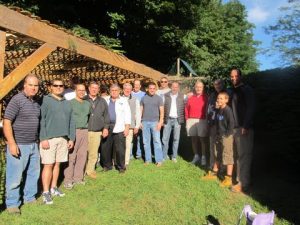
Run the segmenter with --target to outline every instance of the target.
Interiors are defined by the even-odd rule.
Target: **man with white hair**
[[[110,94],[111,98],[107,99],[109,116],[110,118],[110,122],[108,136],[103,139],[102,147],[103,147],[102,155],[103,157],[103,171],[111,170],[113,165],[112,160],[113,154],[115,151],[115,166],[119,171],[119,173],[124,173],[126,169],[125,164],[125,150],[126,144],[125,146],[126,136],[128,135],[131,122],[131,113],[129,104],[127,99],[120,96],[120,88],[118,84],[112,84],[110,88]]]
[[[193,153],[194,153],[194,157],[192,161],[193,164],[197,164],[201,160],[201,165],[204,166],[206,165],[206,153],[208,144],[206,139],[207,135],[208,128],[206,118],[206,111],[208,98],[204,91],[204,84],[201,80],[197,80],[194,86],[194,94],[190,97],[189,97],[185,106],[186,127],[188,136],[191,136]],[[201,159],[200,157],[200,151],[201,149]]]
[[[123,86],[123,97],[124,97],[129,100],[128,101],[130,107],[131,113],[131,122],[128,136],[126,138],[126,146],[125,161],[125,165],[128,166],[129,164],[131,154],[133,135],[137,135],[138,134],[141,123],[141,122],[140,101],[135,97],[131,95],[132,89],[132,85],[129,83],[125,83]]]

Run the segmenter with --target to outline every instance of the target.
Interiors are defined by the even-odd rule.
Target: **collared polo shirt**
[[[40,105],[33,99],[27,97],[24,92],[20,92],[20,93],[14,96],[9,103],[5,111],[4,118],[12,121],[12,126],[15,140],[17,144],[28,144],[36,142],[38,139],[38,134],[40,114]]]

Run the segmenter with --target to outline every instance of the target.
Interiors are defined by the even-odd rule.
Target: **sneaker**
[[[64,186],[65,189],[70,190],[73,188],[74,184],[72,183],[65,183]]]
[[[45,192],[42,194],[43,202],[44,204],[48,205],[53,204],[53,202],[50,192]]]
[[[206,166],[206,157],[203,155],[201,158],[201,166]]]
[[[177,159],[176,158],[172,158],[172,161],[175,163],[177,163]]]
[[[21,215],[21,212],[19,208],[17,207],[10,207],[12,208],[7,208],[7,212],[12,215]]]
[[[53,196],[64,197],[65,195],[66,194],[61,191],[56,187],[52,188],[51,187],[50,193],[51,191],[51,196]]]
[[[150,164],[150,162],[146,162],[145,161],[144,166],[149,166]]]
[[[195,155],[194,156],[194,157],[192,161],[190,162],[193,164],[197,164],[200,159],[199,155],[197,154]]]
[[[203,180],[217,180],[218,176],[217,178],[217,172],[212,171],[208,171],[206,175],[200,178]]]
[[[232,177],[230,176],[225,176],[224,180],[220,183],[220,187],[228,187],[232,186]]]
[[[74,185],[85,185],[87,183],[84,181],[76,181],[75,180]]]

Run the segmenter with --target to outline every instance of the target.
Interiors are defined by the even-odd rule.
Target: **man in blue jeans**
[[[143,137],[144,146],[145,152],[145,166],[152,162],[151,153],[151,135],[152,133],[155,158],[156,165],[159,167],[162,165],[163,156],[162,152],[162,148],[160,138],[160,131],[163,124],[163,120],[164,110],[163,101],[161,97],[155,94],[156,92],[156,86],[154,82],[150,82],[148,86],[148,92],[143,98],[141,102],[142,123]]]
[[[37,184],[40,172],[40,156],[37,142],[38,140],[38,134],[40,111],[40,105],[34,100],[39,88],[39,82],[38,78],[32,75],[29,75],[25,78],[23,91],[14,96],[9,103],[6,109],[4,117],[3,126],[4,135],[6,139],[7,147],[6,183],[6,201],[7,211],[11,214],[19,214],[21,213],[19,208],[21,204],[20,192],[24,193],[23,201],[25,204],[36,202]],[[22,180],[25,182],[23,191],[20,190]]]
[[[142,84],[141,86],[141,81],[137,79],[136,78],[133,82],[133,89],[131,93],[132,97],[133,96],[139,100],[140,103],[142,99],[144,97],[146,93],[145,92],[141,90]],[[141,146],[143,146],[142,134],[142,130],[140,128],[139,131],[135,137],[133,138],[134,140],[133,142],[136,147],[136,153],[135,155],[136,159],[140,159],[142,156],[142,151]]]
[[[184,94],[179,92],[180,86],[178,82],[174,81],[171,86],[171,91],[165,94],[164,97],[165,101],[164,102],[164,126],[162,142],[163,142],[163,155],[165,160],[168,159],[168,155],[169,143],[171,132],[173,129],[173,134],[172,157],[172,161],[176,163],[177,161],[177,156],[180,134],[181,124],[185,123],[184,122]]]

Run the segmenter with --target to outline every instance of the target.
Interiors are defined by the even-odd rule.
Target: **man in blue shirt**
[[[143,144],[142,131],[141,128],[135,137],[133,141],[134,144],[132,145],[136,145],[136,158],[138,159],[142,157],[142,147],[140,147],[144,145]],[[139,100],[140,103],[142,99],[144,97],[146,93],[143,91],[141,91],[141,81],[137,79],[135,79],[133,85],[133,90],[131,94]]]

